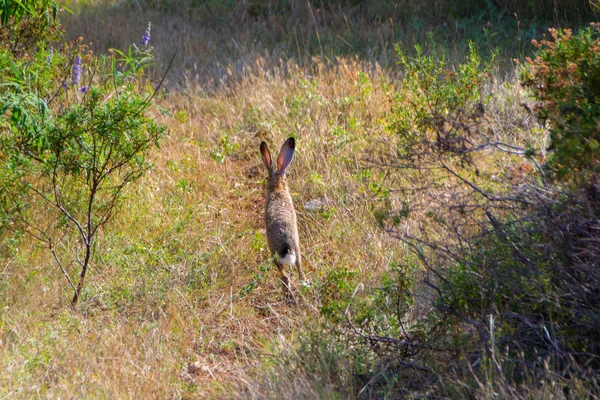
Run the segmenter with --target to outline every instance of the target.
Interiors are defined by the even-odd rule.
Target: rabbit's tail
[[[286,265],[294,265],[296,262],[296,254],[294,250],[290,247],[285,245],[284,250],[278,253],[279,257],[279,263]]]

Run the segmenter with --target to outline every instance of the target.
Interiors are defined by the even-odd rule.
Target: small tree
[[[84,102],[59,116],[52,127],[47,130],[41,144],[31,156],[36,170],[44,180],[43,188],[29,183],[26,187],[56,208],[69,223],[75,225],[84,250],[83,257],[75,257],[82,270],[76,287],[63,268],[63,272],[74,290],[73,305],[76,304],[81,292],[98,230],[109,221],[118,207],[125,187],[141,177],[150,165],[145,158],[148,151],[164,133],[164,128],[158,125],[151,119],[139,115],[146,104],[139,96],[120,94],[109,100],[104,99],[105,93],[100,89],[91,89]],[[53,239],[44,232],[37,230],[41,239],[47,243],[56,260],[61,265],[54,250]]]
[[[10,43],[5,43],[0,52],[0,64],[10,66],[3,74],[4,87],[0,89],[0,122],[2,129],[0,140],[0,201],[4,226],[16,223],[29,233],[46,244],[73,291],[72,307],[77,304],[92,260],[92,254],[99,230],[108,223],[119,207],[126,187],[144,175],[150,166],[146,156],[165,133],[164,126],[157,124],[146,112],[151,95],[140,90],[144,69],[151,59],[149,44],[149,26],[142,41],[142,50],[133,44],[128,54],[118,53],[121,59],[96,57],[79,44],[64,46],[58,51],[47,50],[41,37],[26,57],[10,52]],[[67,266],[57,248],[70,228],[75,229],[78,240],[73,258],[80,269],[78,281],[72,279]],[[51,205],[55,218],[36,214],[30,211],[44,205]],[[25,16],[20,23],[28,26]]]

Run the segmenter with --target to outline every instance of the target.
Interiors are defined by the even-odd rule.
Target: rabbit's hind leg
[[[295,263],[297,268],[300,281],[306,281],[306,279],[302,266],[301,258],[300,253],[298,250],[296,257],[297,255],[296,261]]]
[[[282,284],[282,287],[285,294],[286,292],[286,298],[290,299],[291,297],[292,299],[292,291],[290,286],[290,282],[289,278],[285,272],[285,270],[284,265],[277,261],[275,261],[275,264],[278,270],[280,275],[279,279]]]

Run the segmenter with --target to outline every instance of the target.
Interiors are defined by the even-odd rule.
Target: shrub
[[[146,111],[152,95],[144,90],[144,69],[150,61],[149,26],[144,35],[145,44],[140,48],[133,44],[127,53],[119,52],[109,57],[96,57],[82,43],[63,44],[57,49],[49,48],[45,41],[54,30],[42,31],[33,25],[39,16],[28,13],[21,15],[15,12],[8,20],[19,25],[19,32],[26,37],[36,37],[36,42],[23,51],[16,51],[10,35],[0,45],[0,61],[3,85],[0,89],[0,124],[2,131],[0,138],[0,186],[3,227],[19,228],[39,239],[47,245],[60,269],[74,292],[72,306],[76,304],[80,296],[99,230],[107,223],[118,209],[126,187],[141,177],[150,166],[145,156],[165,133],[165,129],[148,116]],[[79,241],[71,258],[61,253],[61,244],[69,229],[74,229]],[[27,209],[49,206],[56,218],[45,218]],[[78,266],[79,281],[72,279],[71,263]],[[39,7],[55,7],[54,3],[38,2]]]
[[[408,378],[433,396],[518,397],[524,385],[534,398],[541,393],[569,391],[576,396],[595,396],[599,389],[597,379],[600,321],[595,311],[600,307],[598,251],[600,198],[597,182],[578,193],[545,184],[534,150],[501,141],[518,121],[507,111],[510,123],[498,123],[499,115],[490,116],[486,78],[488,71],[473,48],[467,62],[453,69],[418,52],[416,58],[407,58],[399,51],[404,74],[398,95],[388,117],[388,141],[372,150],[372,167],[384,170],[387,181],[380,183],[387,209],[378,209],[378,222],[405,245],[410,255],[392,265],[376,287],[362,292],[347,306],[346,321],[337,321],[339,335],[350,337],[346,355],[361,352],[375,358],[364,372],[373,386],[383,375],[390,378],[371,393],[384,396],[400,389],[393,383]],[[518,177],[517,186],[508,175],[498,176],[494,166],[497,159],[508,160],[528,171]]]
[[[398,46],[399,63],[404,73],[401,88],[396,96],[396,100],[388,119],[387,131],[396,139],[395,151],[398,158],[403,160],[403,167],[423,168],[427,164],[439,162],[438,156],[459,156],[463,162],[468,161],[471,152],[467,151],[469,137],[476,132],[469,129],[471,122],[481,116],[485,100],[482,88],[489,73],[489,64],[482,67],[482,61],[472,43],[466,62],[456,69],[446,65],[443,59],[438,61],[432,56],[423,55],[421,48],[417,46],[416,56],[412,58],[407,57]]]
[[[533,43],[541,49],[534,60],[528,59],[521,76],[524,85],[531,88],[539,102],[537,109],[539,116],[551,123],[550,149],[552,150],[547,165],[553,176],[560,180],[588,180],[590,173],[600,173],[600,25],[595,23],[591,28],[584,29],[573,36],[570,30],[559,31],[550,29],[552,39]]]
[[[410,296],[419,295],[421,306],[428,310],[417,323],[409,324],[417,310],[394,315],[406,329],[378,341],[399,344],[389,354],[405,363],[417,362],[424,368],[435,370],[439,379],[461,382],[471,395],[485,396],[495,392],[510,397],[516,396],[518,386],[530,379],[545,379],[588,395],[598,392],[597,377],[586,368],[596,370],[600,343],[600,320],[594,311],[600,307],[598,267],[598,223],[600,204],[597,182],[589,184],[583,192],[577,192],[543,184],[543,178],[533,173],[538,166],[534,151],[499,141],[504,137],[487,114],[488,98],[484,94],[485,73],[474,55],[457,72],[444,70],[443,65],[418,56],[411,61],[401,57],[405,72],[397,107],[393,109],[389,129],[396,146],[385,153],[381,163],[390,175],[389,193],[401,193],[391,200],[385,229],[406,244],[425,272],[422,287],[407,290]],[[556,53],[543,52],[546,62],[538,61],[532,75],[541,82],[537,88],[544,93],[545,109],[556,121],[569,121],[570,126],[599,118],[592,100],[595,55],[572,46]],[[581,170],[597,156],[589,137],[572,135],[587,152],[574,154],[572,147],[563,147],[566,124],[557,123],[551,134],[557,149],[547,165],[554,166],[559,160]],[[486,170],[493,166],[496,152],[509,154],[521,163],[529,161],[535,166],[520,178],[516,187],[498,177],[492,181]],[[577,72],[564,59],[569,52],[590,69]],[[571,94],[567,83],[555,78],[551,66],[564,66],[557,75],[579,84]],[[407,286],[402,278],[395,285],[401,290]],[[591,31],[582,34],[591,41]],[[424,216],[421,220],[410,219],[414,216]]]
[[[55,1],[49,0],[26,0],[20,1],[8,0],[4,0],[0,9],[0,20],[2,24],[2,28],[0,31],[0,42],[3,50],[11,52],[14,56],[24,56],[30,51],[39,45],[39,44],[55,40],[59,37],[59,31],[58,16],[59,6]]]

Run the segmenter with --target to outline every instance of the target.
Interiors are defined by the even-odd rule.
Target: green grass
[[[380,291],[403,275],[423,299],[427,294],[417,284],[427,275],[403,244],[382,229],[379,223],[389,210],[402,210],[404,198],[385,185],[417,184],[416,175],[402,170],[391,175],[372,166],[400,140],[389,132],[392,117],[412,100],[397,63],[396,42],[411,56],[417,43],[436,60],[444,57],[450,70],[467,59],[470,39],[486,60],[498,48],[498,57],[483,88],[490,125],[502,140],[524,148],[528,142],[544,156],[548,132],[523,105],[532,105],[531,97],[514,79],[513,59],[531,54],[530,39],[541,35],[549,21],[521,21],[508,13],[475,12],[462,15],[432,15],[381,0],[369,15],[355,2],[289,2],[291,9],[249,1],[218,6],[213,2],[168,4],[139,2],[72,4],[75,14],[62,16],[69,37],[83,36],[100,53],[139,41],[148,21],[152,22],[152,43],[158,61],[151,71],[152,82],[157,82],[177,48],[166,89],[155,99],[155,118],[167,125],[169,135],[160,149],[149,153],[154,166],[128,193],[121,212],[101,233],[77,313],[67,309],[71,294],[50,254],[28,236],[16,237],[8,250],[0,249],[0,394],[7,397],[152,398],[361,398],[450,396],[469,397],[465,376],[407,369],[381,357],[380,349],[367,347],[346,323],[345,314],[391,327],[380,334],[399,332],[398,321],[378,321],[368,310],[393,306],[384,302],[392,298],[406,306],[409,327],[417,327],[432,310],[426,301],[409,302],[401,293]],[[301,245],[310,284],[299,288],[299,306],[288,305],[269,259],[262,218],[266,176],[257,147],[262,139],[276,147],[292,134],[298,138],[297,154],[290,167],[288,180],[298,215]],[[521,159],[507,155],[477,154],[478,180],[496,189],[498,177],[518,176]],[[563,393],[550,382],[538,383],[533,375],[524,379],[523,398]],[[424,209],[404,222],[403,228],[414,232],[433,215]],[[475,393],[482,398],[495,397],[493,384]],[[74,237],[66,237],[64,252],[72,249]],[[321,206],[313,210],[304,206],[316,199]],[[198,363],[199,369],[188,369],[189,363]],[[429,2],[417,2],[426,10]]]

